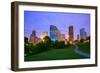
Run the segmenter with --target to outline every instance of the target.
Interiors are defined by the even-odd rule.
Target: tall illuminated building
[[[85,32],[85,40],[87,37],[87,32]]]
[[[65,41],[65,34],[61,34],[61,41]]]
[[[69,43],[72,44],[74,39],[74,33],[73,26],[69,26],[69,33],[68,31],[69,35]]]
[[[59,31],[57,27],[53,25],[50,25],[50,37],[52,41],[54,41],[58,40],[58,37]]]
[[[61,34],[59,30],[58,33],[58,41],[61,41]]]
[[[77,40],[79,41],[80,40],[79,33],[77,36]]]
[[[29,43],[35,44],[37,40],[35,39],[37,38],[36,35],[36,31],[34,29],[31,34],[29,39]]]
[[[84,28],[80,29],[80,39],[86,39],[87,35],[87,33],[86,33]]]

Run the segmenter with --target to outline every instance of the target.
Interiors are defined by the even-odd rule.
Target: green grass
[[[75,53],[74,51],[75,47],[73,45],[72,47],[61,49],[55,49],[43,52],[33,55],[25,57],[25,61],[36,61],[49,60],[57,60],[70,59],[81,59],[86,58],[80,55]]]
[[[86,53],[90,53],[90,44],[88,43],[82,43],[78,44],[78,45],[81,51],[85,52]]]

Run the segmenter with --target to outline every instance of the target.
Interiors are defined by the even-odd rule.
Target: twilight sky
[[[85,28],[85,30],[87,33],[87,35],[90,35],[90,14],[86,14],[80,13],[82,14],[78,13],[70,13],[54,12],[41,12],[37,11],[39,12],[35,11],[24,11],[24,36],[28,37],[29,39],[29,37],[32,32],[32,30],[36,30],[36,35],[39,36],[41,36],[39,35],[43,32],[48,32],[48,35],[50,30],[50,25],[54,25],[59,29],[62,34],[66,34],[65,35],[67,39],[68,35],[67,37],[68,33],[68,27],[72,25],[74,30],[74,39],[78,38],[77,37],[77,34],[81,33],[79,32],[81,28]]]

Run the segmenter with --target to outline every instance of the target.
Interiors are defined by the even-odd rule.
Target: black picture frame
[[[56,4],[46,3],[42,3],[28,2],[24,2],[14,1],[16,2],[12,2],[11,5],[11,70],[16,71],[21,71],[36,70],[41,70],[54,69],[69,68],[85,67],[88,67],[97,66],[97,7],[95,6],[89,6],[79,5],[75,5],[61,4]],[[32,6],[36,5],[37,6],[43,6],[54,7],[58,7],[67,8],[65,7],[70,8],[74,8],[87,9],[91,9],[95,10],[95,64],[90,64],[76,65],[67,65],[57,66],[43,67],[38,67],[30,68],[32,67],[28,68],[19,68],[19,60],[18,62],[19,58],[18,56],[19,54],[19,49],[18,48],[19,44],[18,46],[19,39],[18,41],[19,37],[18,38],[19,34],[19,30],[18,32],[19,28],[19,24],[18,26],[19,19],[18,21],[19,13],[19,6],[22,5],[27,5]]]

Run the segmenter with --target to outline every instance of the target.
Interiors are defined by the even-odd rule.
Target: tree
[[[32,51],[33,45],[30,43],[25,43],[24,46],[24,50],[26,51],[24,51],[26,55],[28,55],[32,53]]]
[[[79,39],[81,40],[79,41],[83,43],[84,41],[84,39]]]
[[[28,39],[29,38],[25,37],[24,38],[25,43],[28,43]]]
[[[51,40],[49,36],[45,36],[43,39],[45,43],[49,43],[50,45],[51,41]]]
[[[51,49],[52,47],[52,42],[49,36],[45,36],[43,39],[44,41],[44,45],[45,45],[47,49]]]
[[[54,43],[54,48],[59,49],[66,47],[65,42],[64,41],[60,41],[56,40]]]
[[[32,53],[35,54],[46,51],[50,49],[47,44],[48,43],[39,42],[41,43],[37,43],[32,50]]]

